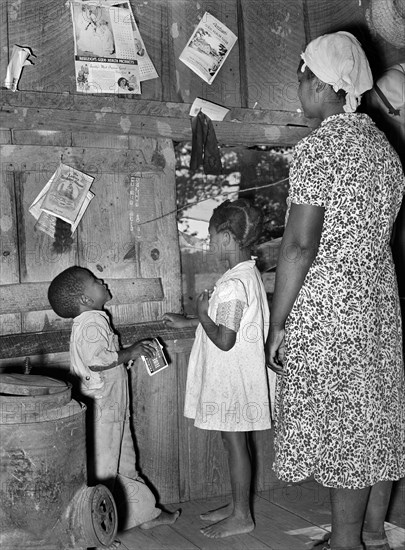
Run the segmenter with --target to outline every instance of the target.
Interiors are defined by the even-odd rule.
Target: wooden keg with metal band
[[[0,374],[0,523],[2,527],[0,535],[0,547],[4,550],[20,548],[46,550],[96,547],[106,547],[113,542],[117,529],[117,514],[114,500],[109,490],[104,486],[87,487],[86,451],[85,442],[85,405],[71,398],[71,384],[44,376],[15,374]]]

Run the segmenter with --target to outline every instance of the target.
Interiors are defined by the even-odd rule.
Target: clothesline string
[[[208,197],[203,199],[195,201],[196,202],[189,203],[181,207],[175,209],[159,216],[139,223],[138,225],[144,225],[158,220],[168,216],[179,212],[189,207],[194,206],[198,204],[211,199],[213,197]],[[288,176],[276,182],[261,186],[257,186],[240,190],[239,192],[244,192],[267,188],[275,186],[289,180]],[[226,196],[235,193],[230,191],[231,192],[225,192],[221,194]]]

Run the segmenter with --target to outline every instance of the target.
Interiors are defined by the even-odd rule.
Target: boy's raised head
[[[68,268],[55,277],[51,283],[48,290],[48,299],[52,308],[60,317],[67,318],[74,318],[84,311],[97,310],[101,310],[106,302],[111,298],[111,294],[101,280],[96,278],[89,270],[78,266],[73,266]]]
[[[252,205],[250,201],[246,199],[238,199],[234,201],[227,200],[215,209],[210,220],[210,227],[214,228],[217,233],[227,230],[231,232],[241,248],[250,248],[253,244],[257,242],[261,234],[262,228],[262,215],[260,210]]]

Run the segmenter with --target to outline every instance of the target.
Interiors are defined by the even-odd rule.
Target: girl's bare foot
[[[180,514],[180,510],[173,512],[169,512],[162,510],[161,514],[157,517],[149,521],[143,523],[138,526],[142,529],[150,529],[160,525],[169,525],[175,523]]]
[[[222,538],[230,536],[244,534],[253,531],[255,526],[251,516],[246,518],[242,518],[232,515],[219,522],[203,528],[200,530],[204,535],[210,538]]]
[[[217,509],[209,511],[205,513],[200,514],[200,519],[207,521],[217,522],[222,520],[228,517],[232,514],[233,510],[233,502],[226,505]]]

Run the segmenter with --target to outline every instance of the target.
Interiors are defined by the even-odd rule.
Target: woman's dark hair
[[[313,80],[316,76],[307,65],[304,72],[306,75],[308,80]],[[346,98],[347,93],[344,89],[340,89],[336,92],[335,92],[338,97],[343,100]],[[301,71],[301,68],[304,63],[304,60],[301,60],[298,70]]]
[[[85,269],[78,266],[72,266],[62,272],[54,278],[49,287],[48,292],[48,299],[53,310],[62,318],[74,318],[80,313],[79,306],[79,298],[84,290],[84,279],[83,274],[89,272]]]
[[[229,230],[238,242],[241,247],[246,248],[251,246],[259,239],[262,229],[262,214],[260,210],[252,205],[250,201],[246,199],[238,199],[232,202],[228,200],[223,203],[215,209],[210,220],[210,225],[218,232]]]

